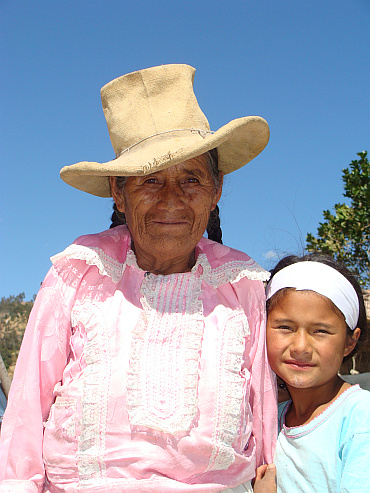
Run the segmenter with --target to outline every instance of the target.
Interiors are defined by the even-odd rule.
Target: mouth
[[[188,221],[182,220],[155,220],[151,222],[154,224],[154,225],[166,227],[175,227],[182,226],[182,227],[188,224]]]
[[[314,365],[316,364],[301,361],[297,360],[288,360],[284,362],[286,366],[287,366],[293,369],[300,370],[308,370],[316,366]]]
[[[186,222],[184,221],[155,221],[155,223],[160,224],[169,225],[186,224]]]

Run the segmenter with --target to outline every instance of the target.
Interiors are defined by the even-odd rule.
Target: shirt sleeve
[[[370,483],[370,470],[369,466],[370,462],[370,432],[366,432],[362,433],[355,433],[344,445],[341,450],[342,460],[342,473],[340,487],[340,493],[355,493],[368,491]]]
[[[54,399],[54,388],[62,379],[63,371],[68,361],[70,332],[70,312],[73,289],[66,284],[54,265],[46,277],[35,301],[24,336],[9,395],[8,403],[2,424],[0,446],[0,493],[21,491],[25,493],[42,492],[45,476],[42,452],[44,423],[47,419]]]
[[[249,322],[251,337],[250,362],[251,384],[250,402],[253,418],[253,432],[256,442],[256,458],[257,466],[272,462],[277,438],[277,393],[276,380],[268,362],[266,347],[266,319],[264,286],[262,282],[244,278],[233,285],[239,300]]]

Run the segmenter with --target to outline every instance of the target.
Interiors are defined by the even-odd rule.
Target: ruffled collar
[[[62,252],[50,258],[53,264],[62,259],[71,259],[85,261],[87,265],[93,265],[97,267],[100,275],[109,276],[115,284],[121,280],[126,267],[132,267],[138,271],[144,272],[137,264],[136,256],[131,247],[131,236],[126,226],[120,226],[101,233],[83,236],[79,238]],[[203,237],[196,247],[196,262],[188,275],[199,275],[206,283],[216,288],[222,284],[238,282],[243,277],[253,280],[266,281],[270,275],[252,259],[244,253],[226,246],[214,242]]]

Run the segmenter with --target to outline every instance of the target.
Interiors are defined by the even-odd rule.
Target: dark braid
[[[219,243],[222,244],[222,231],[220,226],[219,209],[218,205],[216,205],[216,208],[212,211],[211,211],[207,227],[207,231],[208,237],[209,239]]]
[[[125,225],[126,223],[125,213],[119,211],[117,208],[116,204],[114,202],[113,207],[113,209],[114,211],[111,217],[112,224],[111,222],[110,228],[113,228],[120,225]]]
[[[222,244],[222,232],[220,224],[219,209],[218,204],[215,209],[211,211],[209,219],[206,230],[209,239]],[[216,190],[220,188],[222,181],[222,175],[220,172],[218,164],[218,152],[216,147],[207,152],[205,155],[209,170],[214,182]]]
[[[112,222],[109,228],[113,228],[120,225],[125,225],[126,223],[125,213],[119,211],[115,203],[113,203],[113,213],[111,217]],[[127,176],[119,176],[115,178],[117,187],[120,191],[122,193],[123,191],[124,185],[127,179]]]
[[[216,148],[209,150],[205,155],[206,161],[216,189],[217,191],[221,185],[222,177],[218,167],[218,153]],[[216,208],[211,212],[207,226],[207,230],[208,238],[222,244],[222,231],[220,225],[219,209],[217,205]],[[115,202],[113,206],[114,211],[111,217],[112,222],[109,228],[113,228],[117,226],[126,224],[125,214],[119,211],[118,210]],[[123,192],[124,185],[127,178],[126,176],[118,176],[116,179],[116,183],[119,190]]]

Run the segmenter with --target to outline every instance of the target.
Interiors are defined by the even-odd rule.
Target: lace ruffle
[[[81,432],[77,457],[77,462],[81,487],[96,484],[96,480],[103,480],[106,476],[106,468],[104,457],[106,447],[105,438],[105,433],[107,420],[108,378],[110,374],[110,362],[109,345],[103,335],[106,333],[104,319],[100,310],[90,300],[87,302],[77,303],[72,310],[71,321],[73,326],[80,323],[85,327],[87,338],[85,349],[86,368],[84,372],[81,427]]]
[[[220,364],[218,370],[218,385],[214,416],[213,434],[212,440],[214,444],[208,466],[206,471],[227,469],[235,460],[235,452],[232,445],[238,434],[240,426],[244,392],[244,382],[240,375],[245,347],[245,339],[250,333],[248,322],[243,310],[234,312],[229,316],[224,325],[219,349],[220,359]]]
[[[205,282],[215,288],[227,283],[235,283],[245,277],[251,280],[266,281],[270,278],[270,274],[256,263],[253,259],[245,260],[233,260],[228,262],[213,269],[205,253],[199,253],[196,263],[193,268],[192,272],[198,271],[201,265],[202,277]],[[96,265],[100,274],[109,276],[115,284],[120,281],[123,275],[126,265],[135,267],[140,270],[137,264],[135,253],[130,249],[128,249],[125,263],[120,262],[108,255],[100,248],[72,244],[62,252],[52,257],[51,260],[54,263],[63,258],[67,258],[79,260],[83,260],[89,265]]]
[[[202,314],[202,304],[199,298],[201,291],[201,278],[194,272],[164,276],[149,275],[144,278],[141,289],[143,310],[139,322],[133,331],[127,389],[127,405],[131,425],[140,429],[148,428],[179,437],[188,434],[197,416],[199,364],[204,325]]]
[[[101,275],[109,276],[115,284],[120,281],[124,272],[126,264],[121,263],[105,253],[102,249],[94,247],[88,247],[76,244],[72,244],[62,252],[50,258],[53,264],[54,263],[61,259],[67,258],[79,260],[84,260],[89,265],[95,265],[98,269]]]
[[[203,280],[208,284],[215,288],[227,283],[235,283],[245,277],[251,280],[263,281],[267,281],[271,274],[261,267],[251,258],[249,261],[239,260],[230,261],[218,267],[214,268],[211,267],[205,254],[201,254],[198,258],[204,270],[203,275]]]

